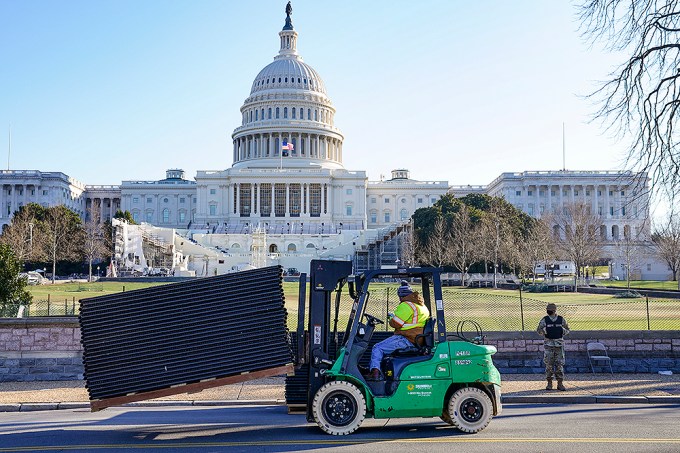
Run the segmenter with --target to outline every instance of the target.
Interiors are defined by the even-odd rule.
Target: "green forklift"
[[[296,364],[307,370],[306,416],[309,422],[315,422],[326,434],[347,435],[357,430],[367,416],[377,419],[427,417],[436,417],[466,433],[477,433],[486,427],[494,416],[501,413],[501,378],[491,359],[497,348],[483,344],[482,333],[468,340],[459,328],[458,335],[447,333],[440,277],[441,268],[399,268],[374,270],[352,276],[352,263],[348,261],[311,260],[310,268],[309,308],[306,312],[306,274],[301,274],[298,319]],[[366,377],[368,370],[361,367],[360,360],[368,348],[376,328],[385,322],[368,312],[371,302],[369,283],[377,281],[398,281],[402,279],[421,284],[420,293],[432,316],[412,348],[398,350],[384,358],[381,364],[381,377],[377,380]],[[353,302],[344,334],[337,332],[342,293],[345,286]]]

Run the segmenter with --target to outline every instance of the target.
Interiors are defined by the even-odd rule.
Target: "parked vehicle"
[[[557,276],[576,275],[576,267],[574,261],[550,261],[546,263],[540,263],[535,266],[534,270],[534,274],[538,276]]]

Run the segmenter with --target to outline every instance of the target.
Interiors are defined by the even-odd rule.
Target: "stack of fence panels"
[[[269,267],[81,300],[80,321],[86,384],[91,400],[102,401],[114,399],[117,404],[159,396],[188,391],[187,383],[204,383],[199,389],[247,380],[239,377],[249,374],[261,377],[292,371],[291,353],[287,332],[281,266]],[[93,409],[106,407],[113,404],[93,405]],[[164,389],[164,394],[152,393]]]

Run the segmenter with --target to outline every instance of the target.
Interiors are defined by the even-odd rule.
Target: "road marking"
[[[379,442],[392,443],[456,443],[460,444],[507,443],[546,443],[551,442],[574,443],[609,443],[613,444],[626,443],[636,444],[645,443],[680,444],[680,438],[648,438],[644,439],[638,438],[496,438],[492,439],[460,437],[451,437],[449,438],[424,438],[408,439],[368,438],[343,440],[339,439],[318,440],[314,439],[306,440],[239,441],[229,442],[210,442],[154,444],[139,443],[135,444],[65,445],[12,447],[0,448],[0,452],[51,451],[87,450],[96,449],[137,449],[141,448],[158,449],[169,449],[207,447],[235,447],[258,446],[303,445],[349,445]]]

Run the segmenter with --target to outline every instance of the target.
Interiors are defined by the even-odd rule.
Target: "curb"
[[[503,395],[502,404],[641,404],[664,405],[680,405],[680,396],[596,396],[592,395],[528,396],[521,396]],[[119,407],[210,407],[220,406],[225,407],[263,405],[269,406],[278,405],[285,405],[285,400],[272,399],[270,400],[197,400],[175,401],[149,401],[130,403]],[[7,412],[26,412],[56,410],[90,409],[90,404],[86,402],[61,402],[57,403],[22,403],[0,404],[0,413]]]
[[[529,404],[654,404],[659,405],[668,404],[675,405],[680,404],[680,396],[602,396],[588,395],[540,396],[521,396],[503,395],[501,399],[503,404],[516,404],[520,403]]]

